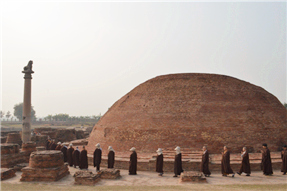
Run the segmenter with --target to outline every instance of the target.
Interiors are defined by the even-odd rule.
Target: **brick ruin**
[[[36,151],[31,153],[29,161],[29,166],[24,168],[22,168],[22,175],[20,181],[56,181],[62,178],[70,173],[67,164],[64,164],[63,155],[61,151],[55,151],[49,150],[51,151]]]
[[[262,88],[249,83],[229,76],[210,74],[191,74],[176,74],[160,76],[147,81],[139,85],[116,102],[112,106],[94,127],[90,135],[87,149],[90,155],[93,153],[96,143],[100,143],[103,150],[103,155],[107,154],[107,148],[111,145],[117,153],[126,152],[132,147],[136,147],[140,157],[147,153],[154,153],[159,147],[165,150],[172,150],[177,146],[195,151],[200,150],[203,145],[207,145],[210,153],[221,153],[223,146],[227,144],[233,153],[239,153],[244,145],[251,152],[258,152],[262,147],[262,143],[267,143],[271,151],[277,151],[281,149],[282,145],[287,143],[287,111],[277,98]]]

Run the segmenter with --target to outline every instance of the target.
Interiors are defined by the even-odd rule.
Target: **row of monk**
[[[79,166],[80,169],[87,169],[88,167],[87,151],[86,151],[84,145],[82,152],[79,151],[78,146],[75,151],[71,143],[69,149],[65,146],[61,146],[60,141],[54,150],[62,150],[64,157],[64,161],[69,163],[69,165],[74,167]],[[262,155],[261,168],[264,175],[273,175],[270,151],[265,143],[262,145],[263,149],[261,151]],[[224,146],[222,154],[221,167],[222,176],[226,176],[231,174],[234,178],[235,174],[230,165],[230,153],[228,147]],[[251,172],[249,157],[246,147],[243,147],[241,154],[242,159],[240,168],[237,174],[241,175],[243,172],[246,176],[250,176]],[[208,178],[211,174],[209,167],[209,154],[206,146],[203,146],[202,151],[201,172]],[[182,160],[180,147],[177,146],[175,149],[174,170],[174,177],[176,177],[183,172],[182,164]],[[136,150],[133,146],[130,150],[132,152],[130,156],[129,169],[129,175],[137,175],[137,155]],[[95,150],[93,154],[93,163],[97,171],[99,171],[101,162],[102,154],[102,150],[99,143],[98,143]],[[155,171],[159,173],[159,177],[163,175],[163,153],[160,147],[157,151],[156,166]],[[287,147],[285,144],[281,153],[282,165],[281,172],[286,176],[287,170]],[[115,152],[110,145],[108,148],[109,151],[108,156],[108,168],[114,168],[115,156]],[[52,149],[51,144],[47,144],[48,149]]]

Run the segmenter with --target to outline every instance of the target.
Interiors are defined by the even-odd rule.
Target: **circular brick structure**
[[[51,168],[60,167],[64,165],[64,161],[62,152],[60,151],[36,151],[31,153],[29,163],[29,167],[36,168]]]
[[[20,145],[21,148],[22,142],[20,133],[9,133],[7,136],[6,143],[16,143]]]
[[[147,81],[139,85],[116,102],[112,106],[94,127],[90,135],[87,149],[90,154],[94,151],[96,143],[100,143],[104,154],[110,144],[116,151],[123,152],[128,151],[132,147],[136,147],[138,153],[154,153],[159,147],[169,151],[177,146],[197,150],[201,149],[203,145],[207,145],[211,153],[220,153],[224,145],[229,146],[233,152],[239,152],[243,146],[247,146],[250,151],[257,152],[261,147],[262,143],[267,143],[271,150],[275,151],[287,142],[287,111],[277,98],[262,88],[241,80],[228,76],[212,74],[176,74],[160,76]]]

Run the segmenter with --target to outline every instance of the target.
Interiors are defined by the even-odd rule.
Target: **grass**
[[[287,189],[287,184],[263,185],[219,185],[197,184],[189,184],[173,186],[96,186],[90,186],[72,185],[74,186],[68,185],[69,186],[54,185],[34,183],[25,183],[17,184],[5,183],[1,182],[1,190],[10,191],[27,191],[50,190],[73,191],[83,191],[81,190],[90,191],[114,191],[112,190],[121,191],[130,191],[134,190],[139,191],[183,191],[187,190],[200,191],[210,191],[208,190],[216,191],[231,190],[229,191],[250,190],[259,191],[263,190],[286,191]]]

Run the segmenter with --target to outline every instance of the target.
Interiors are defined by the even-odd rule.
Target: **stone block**
[[[104,170],[100,170],[98,173],[102,179],[117,179],[121,177],[120,174],[120,170],[118,169],[102,169]]]
[[[12,154],[19,153],[19,145],[14,143],[5,143],[1,144],[1,155],[8,154]]]
[[[5,180],[13,177],[17,175],[15,175],[15,170],[10,168],[1,168],[1,180]]]
[[[29,167],[38,168],[52,168],[59,167],[64,165],[63,153],[61,151],[49,150],[47,151],[36,151],[31,153],[29,163]]]
[[[100,175],[98,174],[94,174],[90,171],[82,170],[81,171],[77,171],[74,175],[75,179],[75,184],[80,185],[95,185],[99,180],[100,182]]]
[[[36,151],[36,143],[31,141],[29,142],[23,143],[22,146],[22,151],[26,152],[30,152],[30,153],[34,151]]]
[[[202,173],[201,172],[193,171],[185,171],[181,173],[179,182],[187,182],[202,183],[207,183],[206,178],[204,178]]]
[[[6,143],[16,143],[20,145],[21,148],[22,142],[22,141],[20,133],[9,133],[6,140]]]

